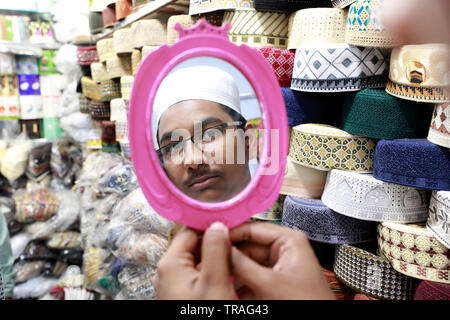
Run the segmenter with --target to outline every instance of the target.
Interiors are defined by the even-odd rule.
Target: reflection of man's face
[[[223,137],[222,148],[223,164],[212,163],[206,152],[198,151],[191,141],[187,141],[183,162],[164,161],[164,168],[168,176],[178,189],[187,195],[199,201],[208,202],[221,202],[232,198],[244,189],[250,180],[250,173],[248,165],[248,141],[243,135],[228,135]],[[160,119],[158,129],[160,146],[163,147],[171,142],[171,134],[174,130],[181,129],[187,130],[193,136],[195,123],[202,122],[202,130],[222,124],[235,121],[219,104],[204,100],[190,100],[177,103],[169,108]],[[237,139],[245,139],[245,163],[239,165],[236,158],[238,153],[238,146]],[[228,152],[233,152],[235,158],[232,164],[227,164],[225,159]],[[243,130],[253,127],[249,122]],[[237,129],[233,126],[232,131]]]

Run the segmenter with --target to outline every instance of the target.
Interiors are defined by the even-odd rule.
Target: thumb
[[[229,265],[230,255],[230,248],[228,230],[224,224],[220,222],[215,222],[206,230],[203,236],[201,258],[201,276],[203,280],[210,284],[227,285],[230,283],[229,277],[230,271]]]
[[[247,256],[235,247],[232,247],[231,256],[232,268],[232,272],[235,278],[236,282],[246,286],[254,292],[256,293],[260,293],[268,287],[266,283],[271,277],[270,273],[273,271],[259,264]]]

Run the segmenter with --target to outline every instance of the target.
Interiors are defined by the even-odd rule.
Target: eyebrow
[[[221,119],[214,117],[209,117],[201,121],[201,124],[202,128],[208,125],[217,123],[221,123],[225,122]],[[163,134],[160,140],[160,146],[165,140],[169,140],[172,136],[172,133],[176,130],[172,130]]]

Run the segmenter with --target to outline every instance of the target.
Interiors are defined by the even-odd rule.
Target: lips
[[[196,191],[200,191],[213,185],[218,182],[220,176],[216,175],[205,175],[200,177],[199,177],[192,180],[192,181],[188,186],[194,190]]]

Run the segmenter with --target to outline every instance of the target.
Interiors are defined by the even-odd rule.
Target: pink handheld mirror
[[[204,231],[215,221],[223,222],[229,229],[244,222],[255,214],[263,212],[269,208],[278,197],[284,175],[288,150],[288,135],[287,118],[284,101],[277,79],[271,67],[259,52],[245,45],[237,46],[229,41],[227,33],[230,28],[229,22],[220,28],[209,25],[205,19],[201,19],[194,27],[183,29],[179,23],[175,27],[179,33],[179,41],[172,45],[164,45],[152,52],[142,60],[133,85],[128,116],[131,159],[141,188],[147,200],[154,210],[167,219]],[[186,66],[191,66],[202,61],[218,62],[217,66],[223,69],[234,77],[236,69],[246,80],[236,79],[239,83],[247,81],[261,111],[259,129],[259,137],[263,143],[258,153],[258,165],[253,174],[251,179],[241,192],[226,200],[219,202],[202,201],[188,194],[191,189],[200,194],[210,186],[219,185],[228,181],[221,181],[221,176],[208,180],[194,179],[188,175],[202,165],[191,167],[184,165],[176,169],[160,158],[163,150],[175,150],[181,145],[185,159],[186,145],[196,148],[192,143],[179,144],[177,140],[163,146],[155,136],[162,133],[163,122],[165,127],[176,126],[185,118],[200,117],[200,113],[197,105],[186,105],[186,114],[181,114],[170,121],[163,121],[164,115],[155,122],[154,115],[161,104],[154,102],[160,87],[166,85],[164,79]],[[241,113],[248,113],[247,104],[248,93],[240,91]],[[174,114],[174,107],[182,108],[185,101],[182,101],[167,108]],[[168,99],[181,94],[184,88],[178,87]],[[185,82],[191,91],[196,91],[197,84]],[[237,174],[228,167],[217,167],[231,174]],[[223,123],[210,124],[214,129],[222,128]],[[208,105],[201,110],[216,110]],[[215,81],[203,81],[207,87]],[[183,183],[185,178],[197,183]],[[206,135],[206,131],[201,131],[203,140]],[[188,191],[181,191],[184,185]],[[235,122],[226,122],[232,126]],[[198,84],[199,89],[201,78]]]

